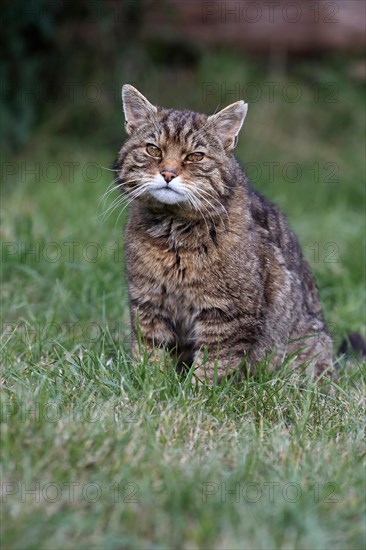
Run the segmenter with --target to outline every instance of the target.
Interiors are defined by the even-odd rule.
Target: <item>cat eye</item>
[[[204,153],[200,152],[196,152],[189,154],[186,156],[186,160],[190,162],[196,162],[201,161],[204,157]]]
[[[147,152],[151,157],[156,158],[161,158],[162,156],[162,152],[160,148],[152,144],[147,144],[146,149]]]

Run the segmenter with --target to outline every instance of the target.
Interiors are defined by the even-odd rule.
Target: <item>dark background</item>
[[[304,0],[273,2],[243,0],[239,2],[203,2],[168,0],[103,1],[95,0],[34,0],[28,1],[8,0],[2,3],[1,57],[2,145],[6,152],[13,152],[27,144],[33,132],[43,124],[49,134],[93,140],[99,145],[113,144],[120,139],[120,128],[115,122],[120,102],[120,85],[126,81],[135,83],[156,101],[209,111],[237,96],[259,101],[256,89],[218,93],[220,86],[225,83],[230,91],[254,81],[260,85],[263,77],[285,76],[289,82],[293,76],[302,77],[318,91],[318,101],[328,104],[339,98],[332,71],[336,71],[356,87],[365,83],[365,62],[363,54],[365,3],[355,0],[308,2]],[[202,83],[212,83],[208,97],[204,96]],[[234,67],[239,59],[242,63],[240,78]],[[269,86],[260,97],[265,102],[269,97]]]

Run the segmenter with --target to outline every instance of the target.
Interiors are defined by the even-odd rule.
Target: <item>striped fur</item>
[[[305,364],[317,374],[332,366],[332,343],[326,328],[316,286],[308,265],[303,257],[297,240],[282,213],[252,188],[232,153],[247,107],[240,101],[211,117],[189,111],[155,108],[132,86],[124,86],[124,107],[129,137],[120,152],[116,164],[121,190],[131,202],[125,237],[126,258],[132,329],[132,347],[134,355],[139,353],[136,329],[138,323],[143,339],[143,344],[159,361],[166,350],[177,353],[181,369],[195,363],[197,376],[213,380],[215,367],[220,378],[247,367],[254,369],[257,362],[270,354],[272,369],[280,364],[287,354],[295,354],[294,365]],[[158,200],[152,190],[152,182],[160,181],[163,169],[176,172],[176,176],[167,187],[177,181],[183,194],[171,204]],[[145,150],[148,143],[160,147],[162,158],[152,158]],[[187,155],[198,151],[205,154],[200,162],[187,162]],[[170,196],[173,191],[163,189],[162,193]]]

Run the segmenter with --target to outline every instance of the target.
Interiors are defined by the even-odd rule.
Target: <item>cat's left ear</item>
[[[233,103],[217,113],[208,117],[208,122],[212,128],[213,127],[223,143],[225,149],[231,150],[236,146],[239,132],[245,119],[248,109],[248,104],[241,100],[240,101]]]
[[[148,101],[137,89],[130,85],[128,83],[122,87],[122,95],[123,107],[125,118],[125,125],[127,133],[130,134],[138,127],[145,122],[155,116],[157,108]]]

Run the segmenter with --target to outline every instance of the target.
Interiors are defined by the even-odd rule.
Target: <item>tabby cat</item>
[[[254,370],[258,361],[268,360],[272,369],[279,365],[291,353],[293,366],[303,367],[317,375],[332,366],[332,343],[325,324],[315,282],[295,236],[282,213],[272,204],[253,189],[233,153],[248,107],[243,101],[238,101],[211,116],[184,110],[165,109],[154,106],[134,87],[125,84],[122,91],[126,130],[129,137],[121,149],[115,165],[119,186],[131,205],[125,236],[127,274],[132,330],[132,353],[137,356],[147,350],[153,361],[168,352],[177,354],[179,368],[194,366],[198,379],[216,381],[240,371]]]

